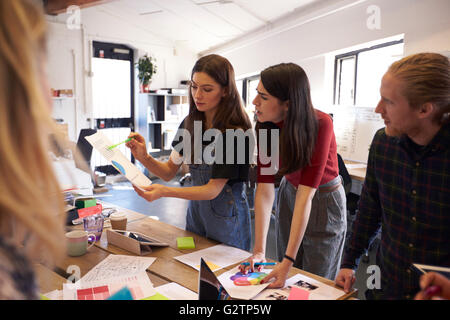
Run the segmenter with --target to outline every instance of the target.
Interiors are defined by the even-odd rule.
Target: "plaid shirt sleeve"
[[[375,237],[381,225],[381,207],[379,198],[378,185],[375,176],[376,169],[375,164],[375,159],[377,156],[377,149],[379,136],[382,134],[382,130],[379,130],[374,137],[369,153],[367,171],[359,203],[357,215],[353,225],[353,229],[348,231],[352,233],[350,239],[349,244],[346,248],[341,265],[341,268],[345,268],[356,269],[359,263],[360,256],[365,252]]]

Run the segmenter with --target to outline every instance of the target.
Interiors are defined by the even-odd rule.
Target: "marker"
[[[274,262],[257,262],[253,264],[255,265],[253,266],[273,266],[277,264]],[[246,266],[250,266],[250,263],[246,262],[242,263],[241,264],[241,265]]]
[[[106,148],[109,150],[111,150],[120,145],[124,143],[128,142],[133,138],[129,138],[121,142],[114,145],[112,145]]]
[[[442,289],[441,288],[440,286],[432,285],[434,286],[430,286],[425,289],[425,292],[424,292],[427,297],[432,297],[440,294]]]

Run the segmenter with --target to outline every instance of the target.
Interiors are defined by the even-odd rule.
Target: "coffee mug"
[[[87,250],[95,244],[95,238],[96,238],[95,234],[89,234],[85,231],[81,230],[77,230],[66,233],[67,245],[67,251],[69,256],[80,256],[86,253]],[[88,247],[88,240],[93,241]]]
[[[127,222],[127,217],[125,213],[121,212],[115,212],[110,215],[110,221],[112,229],[121,230],[126,230]]]

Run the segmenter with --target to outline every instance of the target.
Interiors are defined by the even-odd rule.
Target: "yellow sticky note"
[[[178,237],[177,240],[177,247],[180,249],[194,249],[195,247],[194,241],[193,237]]]
[[[206,263],[211,270],[214,271],[221,268],[221,267],[217,265],[212,262],[208,261],[206,261]],[[195,266],[200,269],[200,265]]]
[[[159,293],[156,293],[155,295],[145,298],[141,299],[144,300],[170,300],[170,299],[163,295]]]

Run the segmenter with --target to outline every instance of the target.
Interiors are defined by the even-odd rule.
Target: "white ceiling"
[[[116,17],[120,17],[121,23],[129,23],[148,33],[150,37],[158,37],[175,45],[179,45],[197,53],[219,46],[253,31],[265,27],[270,28],[272,23],[295,10],[299,11],[319,2],[327,2],[323,0],[195,0],[117,0],[82,10],[92,17],[95,13],[106,14]]]

